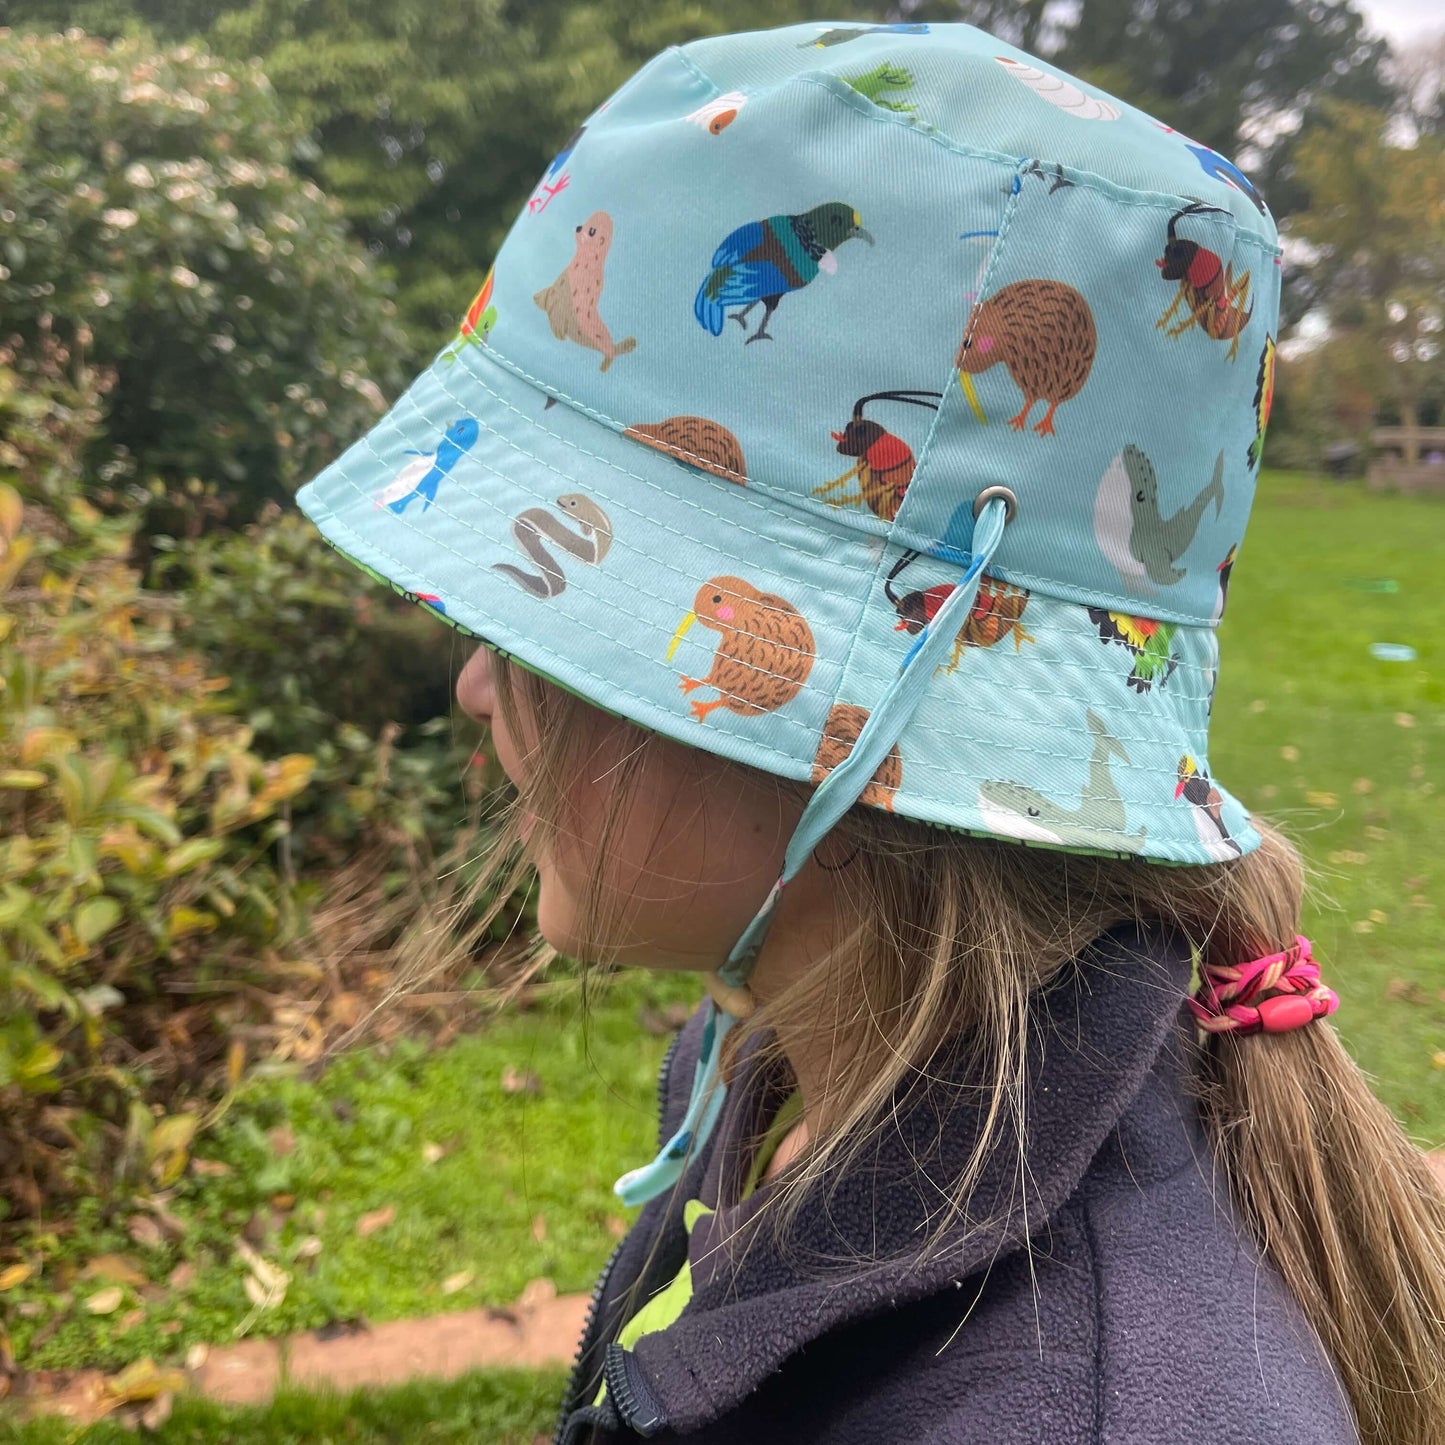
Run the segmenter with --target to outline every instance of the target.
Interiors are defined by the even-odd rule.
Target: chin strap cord
[[[744,984],[766,935],[784,887],[796,875],[821,840],[857,800],[905,728],[974,603],[983,573],[1002,537],[1012,499],[994,495],[985,502],[975,525],[973,557],[964,575],[914,641],[900,665],[899,672],[868,719],[848,756],[815,788],[789,842],[779,878],[718,972],[722,982],[733,987]],[[736,1020],[709,1000],[690,1100],[681,1126],[652,1162],[623,1174],[613,1190],[626,1205],[640,1205],[669,1189],[679,1177],[691,1152],[706,1142],[721,1111],[726,1092],[720,1071],[721,1046]]]

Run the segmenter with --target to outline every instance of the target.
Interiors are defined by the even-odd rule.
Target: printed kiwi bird
[[[1162,689],[1176,669],[1179,659],[1172,649],[1172,642],[1178,630],[1177,624],[1090,607],[1087,614],[1098,628],[1101,642],[1121,644],[1134,657],[1132,669],[1125,681],[1128,687],[1141,695],[1151,691],[1156,681]]]
[[[492,564],[492,570],[510,578],[533,596],[544,599],[558,596],[566,588],[566,578],[560,566],[544,544],[546,539],[568,554],[587,564],[596,565],[606,557],[612,543],[612,525],[605,511],[589,497],[579,493],[559,495],[555,503],[577,526],[575,533],[542,507],[526,508],[514,519],[511,531],[516,545],[538,568],[535,574],[509,563]]]
[[[682,676],[678,686],[687,694],[702,686],[718,690],[719,697],[712,701],[691,701],[692,716],[701,723],[718,706],[747,717],[777,710],[798,695],[810,674],[816,654],[814,637],[804,617],[793,605],[775,595],[762,592],[746,581],[732,575],[710,578],[697,591],[692,610],[686,614],[669,643],[665,658],[670,661],[687,630],[697,621],[721,635],[709,674],[701,680]]]
[[[1190,804],[1198,838],[1212,860],[1225,861],[1243,854],[1241,846],[1230,834],[1222,816],[1224,797],[1190,754],[1184,754],[1179,760],[1177,771],[1177,784],[1174,794],[1176,800],[1182,797]]]
[[[1023,395],[1025,405],[1009,422],[1015,430],[1023,431],[1035,402],[1047,402],[1047,412],[1032,429],[1040,436],[1055,434],[1054,415],[1060,405],[1078,395],[1088,379],[1097,349],[1097,333],[1089,303],[1075,288],[1051,279],[1030,279],[1008,284],[975,307],[954,360],[961,386],[977,419],[987,423],[971,378],[1002,362]]]
[[[701,284],[694,300],[694,314],[699,324],[714,336],[721,335],[726,317],[736,320],[746,332],[748,315],[760,301],[765,309],[760,325],[744,344],[773,337],[766,327],[783,296],[806,287],[822,272],[831,274],[837,271],[836,249],[853,236],[874,245],[874,238],[863,226],[858,212],[844,202],[827,202],[803,213],[776,215],[746,223],[732,231],[715,249],[709,274]],[[727,312],[729,304],[743,307],[741,311]]]
[[[554,336],[601,352],[603,359],[599,370],[605,372],[617,356],[628,354],[636,349],[636,338],[630,337],[616,343],[598,310],[604,278],[604,267],[613,239],[613,222],[608,212],[596,211],[575,228],[576,246],[573,258],[554,283],[534,294],[534,302],[546,312]]]
[[[827,775],[850,755],[869,717],[869,711],[861,706],[838,703],[831,708],[822,733],[812,769],[811,782],[821,783]],[[894,797],[902,783],[902,758],[896,742],[857,798],[859,802],[892,811]]]
[[[422,513],[426,512],[434,502],[440,482],[449,475],[456,465],[475,443],[479,435],[479,424],[474,418],[461,418],[451,423],[434,453],[407,452],[415,459],[404,465],[390,482],[374,493],[374,504],[376,508],[386,507],[398,515],[403,513],[417,496],[423,499]]]

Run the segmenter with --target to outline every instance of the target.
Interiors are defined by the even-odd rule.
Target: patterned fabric
[[[585,121],[544,175],[510,232],[451,340],[386,417],[299,495],[329,542],[442,617],[607,710],[688,743],[787,777],[820,781],[846,756],[973,557],[976,499],[986,487],[1010,488],[1018,506],[921,700],[858,796],[865,806],[1037,845],[1193,864],[1234,857],[1258,845],[1244,808],[1208,774],[1207,726],[1219,661],[1215,635],[1254,489],[1273,383],[1280,249],[1265,201],[1231,162],[1135,109],[969,26],[921,23],[893,26],[806,25],[702,40],[658,54]]]

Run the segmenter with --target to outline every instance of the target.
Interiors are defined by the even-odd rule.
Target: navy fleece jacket
[[[1194,1029],[1182,1003],[1191,977],[1188,947],[1172,936],[1121,929],[1103,936],[1033,1001],[1023,1168],[1017,1135],[1008,1131],[989,1161],[963,1220],[921,1259],[922,1228],[976,1141],[979,1122],[958,1086],[968,1077],[945,1053],[931,1070],[953,1087],[912,1089],[870,1153],[804,1208],[787,1249],[747,1226],[769,1189],[737,1203],[748,1150],[785,1085],[745,1058],[711,1142],[671,1194],[649,1204],[606,1270],[557,1433],[564,1445],[648,1438],[720,1445],[1260,1445],[1358,1445],[1349,1404],[1322,1349],[1282,1280],[1251,1241],[1212,1162],[1189,1086]],[[686,1256],[693,1270],[694,1296],[675,1323],[626,1350],[611,1342],[630,1309],[672,1278]],[[662,1081],[664,1139],[680,1120],[699,1045],[700,1016],[682,1034]],[[681,1217],[684,1200],[722,1204],[687,1237]],[[603,1405],[590,1406],[604,1372],[609,1388]]]

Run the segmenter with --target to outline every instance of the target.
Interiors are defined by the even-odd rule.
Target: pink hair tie
[[[1310,940],[1298,934],[1292,948],[1238,965],[1201,965],[1202,984],[1188,1003],[1201,1027],[1208,1032],[1279,1033],[1302,1027],[1317,1018],[1332,1014],[1340,1007],[1337,993],[1321,982],[1319,965],[1312,958]]]

